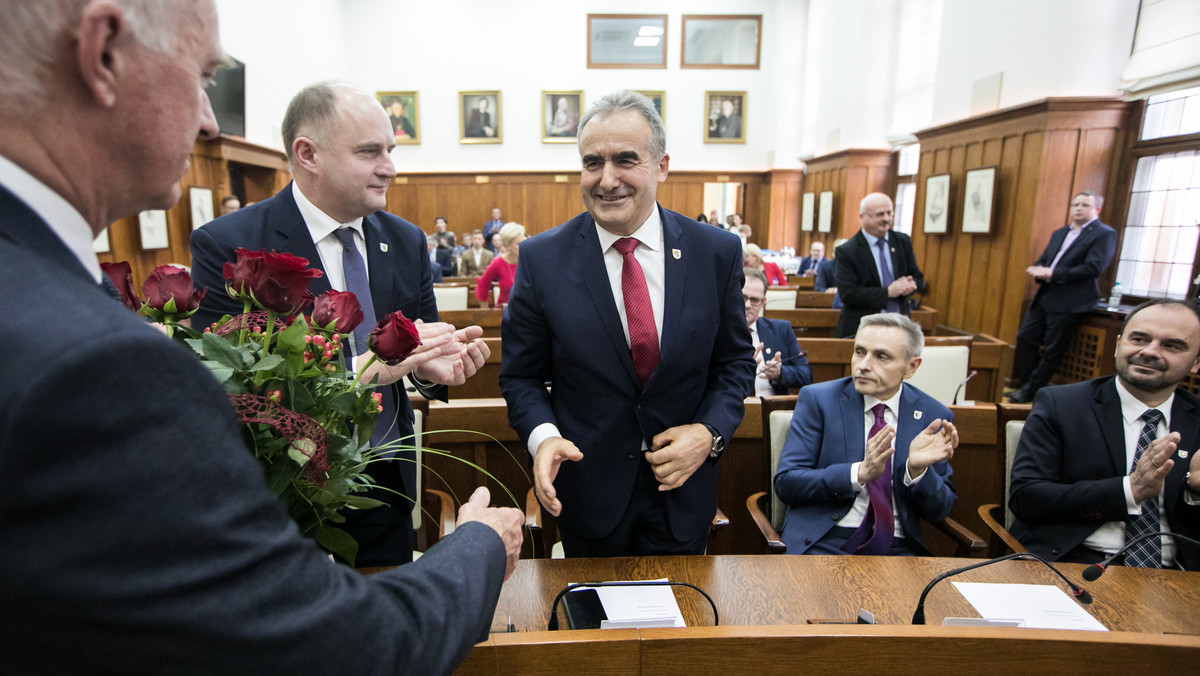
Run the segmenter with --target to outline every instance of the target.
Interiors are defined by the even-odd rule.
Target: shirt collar
[[[1114,381],[1121,405],[1122,417],[1125,424],[1129,425],[1136,421],[1150,408],[1154,408],[1162,414],[1164,424],[1170,429],[1170,413],[1174,398],[1174,392],[1157,407],[1149,407],[1140,401],[1126,389],[1119,377],[1114,377]]]
[[[646,220],[631,236],[653,251],[659,251],[663,244],[663,236],[659,211],[656,204],[650,215]],[[600,244],[602,253],[606,253],[621,236],[613,234],[596,224],[595,226]]]
[[[363,230],[363,217],[358,218],[346,223],[340,223],[314,205],[304,196],[297,183],[292,182],[292,193],[298,208],[307,226],[314,243],[321,241],[337,230],[344,227],[351,227],[365,242],[365,236]]]
[[[94,248],[95,234],[80,212],[65,199],[38,179],[5,157],[0,154],[0,183],[16,196],[38,215],[74,255],[98,284],[101,279],[101,269]]]
[[[877,242],[881,239],[886,242],[888,237],[878,238],[868,233],[864,230],[861,231],[865,238],[867,239],[868,243],[872,249],[877,246]]]
[[[864,413],[870,412],[878,403],[883,403],[887,409],[891,411],[895,420],[899,421],[899,408],[900,398],[904,388],[903,382],[901,386],[897,391],[895,395],[887,400],[881,400],[872,395],[863,395],[864,407]]]

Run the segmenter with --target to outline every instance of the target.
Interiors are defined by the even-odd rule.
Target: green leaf
[[[202,336],[203,348],[203,356],[207,359],[220,363],[234,370],[241,370],[247,367],[249,357],[223,338],[211,333],[207,333]]]
[[[267,484],[270,490],[276,495],[281,495],[288,487],[291,481],[298,476],[301,470],[300,466],[293,463],[280,462],[266,464],[264,473]]]
[[[212,361],[204,361],[203,364],[209,368],[218,383],[224,384],[232,378],[234,370],[225,365]]]
[[[345,392],[331,399],[328,403],[329,407],[336,413],[346,418],[353,418],[357,410],[359,403],[359,397],[353,392]]]
[[[251,372],[271,371],[275,369],[284,362],[284,359],[278,355],[274,354],[269,354],[250,368]]]
[[[371,509],[388,504],[378,500],[356,495],[347,495],[342,499],[350,506],[359,509]]]
[[[350,566],[354,565],[358,549],[358,545],[352,536],[340,529],[327,526],[320,526],[314,533],[314,537],[319,546],[347,562]]]
[[[302,317],[297,317],[292,325],[279,334],[277,344],[277,349],[293,353],[300,353],[304,351],[306,346],[304,339],[308,332],[308,326]]]
[[[290,392],[290,409],[298,413],[306,413],[316,405],[316,401],[306,387],[298,382],[295,382]]]
[[[316,446],[312,439],[299,439],[293,442],[288,448],[288,456],[302,468],[308,462],[312,454],[315,452]]]

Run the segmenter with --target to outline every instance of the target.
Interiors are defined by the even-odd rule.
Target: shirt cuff
[[[1127,506],[1127,514],[1136,516],[1141,514],[1141,507],[1136,502],[1133,495],[1132,490],[1130,477],[1127,474],[1122,480],[1124,493]]]
[[[911,486],[921,481],[929,473],[929,468],[926,468],[915,480],[911,477],[907,463],[906,462],[905,472],[903,481],[905,486]]]
[[[527,441],[527,449],[531,457],[535,457],[537,450],[544,441],[551,438],[561,438],[561,434],[555,424],[551,423],[543,423],[535,427],[530,434]]]
[[[859,467],[862,462],[853,462],[850,467],[850,483],[853,489],[857,493],[863,491],[865,487],[858,482]]]

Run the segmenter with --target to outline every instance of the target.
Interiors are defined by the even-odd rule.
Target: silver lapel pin
[[[1189,452],[1185,450],[1179,448],[1178,453],[1178,457],[1181,459],[1187,459],[1189,456]]]
[[[919,420],[922,418],[923,412],[919,410],[913,412],[913,416],[915,420]]]
[[[678,260],[681,259],[681,251],[678,249],[672,249],[672,254],[674,259]]]
[[[381,252],[386,253],[387,253],[389,248],[387,243],[381,242],[380,243],[380,248]]]

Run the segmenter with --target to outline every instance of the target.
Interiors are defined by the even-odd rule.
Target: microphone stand
[[[719,618],[717,609],[713,600],[708,594],[698,587],[689,583],[673,581],[611,581],[607,582],[595,582],[573,583],[568,585],[559,592],[552,603],[550,617],[547,628],[550,632],[559,630],[557,611],[559,603],[567,593],[580,588],[617,587],[665,586],[677,586],[690,588],[700,593],[709,603],[712,609],[714,618],[714,626],[719,626]]]
[[[1014,559],[1035,560],[1040,562],[1056,574],[1068,586],[1072,593],[1081,603],[1090,604],[1092,600],[1091,595],[1084,589],[1072,583],[1056,568],[1037,555],[1027,552],[1021,552],[1003,556],[945,572],[937,576],[926,586],[921,595],[911,623],[915,625],[925,625],[924,605],[927,596],[936,584],[946,578],[975,569]]]
[[[976,370],[972,370],[956,389],[952,399],[952,405],[957,405],[958,401],[958,396],[968,382],[977,375],[978,371]]]
[[[1183,540],[1200,546],[1200,540],[1169,532],[1155,532],[1141,535],[1136,537],[1115,553],[1111,555],[1102,562],[1088,566],[1081,575],[1085,581],[1094,581],[1099,578],[1110,565],[1121,562],[1129,550],[1142,542],[1155,538],[1168,537],[1177,540]]]

